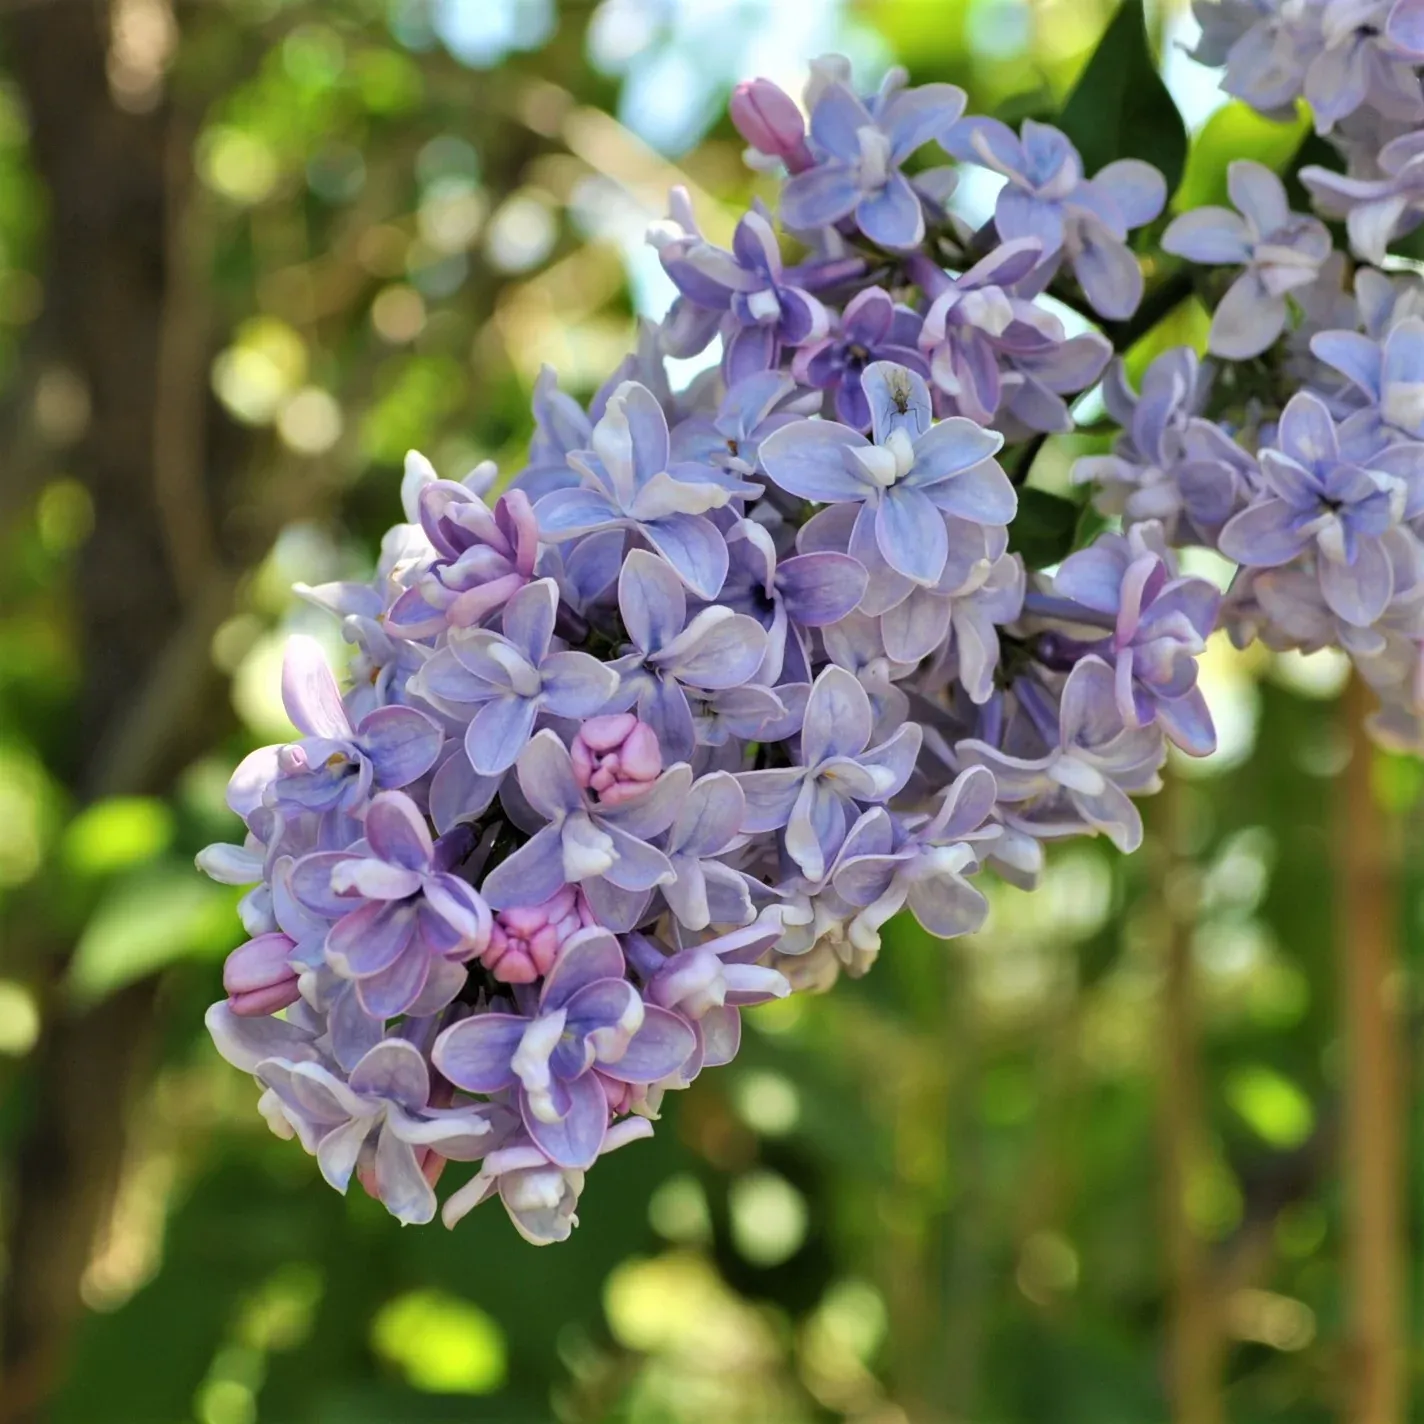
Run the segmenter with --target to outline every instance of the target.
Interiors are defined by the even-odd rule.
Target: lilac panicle
[[[1167,186],[1149,165],[1125,159],[1090,177],[1056,128],[967,117],[962,91],[892,73],[868,96],[834,57],[815,63],[803,106],[765,79],[737,87],[731,117],[777,196],[740,214],[727,249],[705,238],[681,189],[649,235],[678,296],[584,407],[544,368],[533,385],[529,458],[507,483],[489,460],[453,481],[411,451],[400,482],[400,509],[371,578],[300,590],[339,623],[354,653],[342,684],[309,639],[292,641],[282,691],[298,737],[244,758],[227,789],[241,830],[198,856],[211,877],[240,888],[245,942],[229,955],[207,1024],[219,1054],[259,1083],[259,1111],[277,1135],[300,1140],[338,1191],[355,1179],[403,1222],[457,1221],[496,1196],[525,1240],[544,1245],[570,1236],[587,1173],[604,1153],[650,1135],[665,1097],[737,1056],[742,1009],[862,973],[896,945],[890,921],[902,912],[946,940],[983,926],[993,876],[1032,888],[1049,839],[1099,833],[1132,850],[1170,742],[1195,755],[1215,744],[1197,663],[1218,620],[1239,640],[1345,649],[1382,698],[1378,736],[1424,740],[1424,511],[1414,467],[1424,439],[1424,283],[1360,268],[1351,288],[1316,218],[1288,212],[1277,179],[1247,163],[1230,174],[1234,207],[1177,217],[1166,246],[1230,272],[1211,340],[1217,377],[1186,347],[1160,353],[1132,388],[1105,328],[1066,326],[1065,303],[1119,322],[1139,306],[1145,268],[1170,285],[1181,267],[1138,260],[1128,236],[1158,219]],[[1399,186],[1350,198],[1356,247],[1415,222],[1404,111],[1406,47],[1424,34],[1424,0],[1397,0],[1362,39],[1270,0],[1238,0],[1204,28],[1211,52],[1288,40],[1273,80],[1290,103],[1324,54],[1388,79],[1330,129],[1356,182]],[[1037,567],[1016,486],[1039,481],[1039,437],[1070,433],[1100,377],[1107,419],[1120,429],[1072,470],[1117,526]],[[957,170],[921,164],[933,145],[1005,178],[992,223],[974,234],[947,207]],[[1176,550],[1195,543],[1240,563],[1229,597],[1178,570]],[[722,361],[675,387],[670,363],[721,341]],[[443,1167],[475,1161],[475,1175],[439,1202]]]

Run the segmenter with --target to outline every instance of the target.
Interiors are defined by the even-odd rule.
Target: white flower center
[[[856,131],[860,149],[859,175],[863,187],[867,189],[877,189],[884,186],[889,177],[891,154],[891,144],[889,139],[879,128],[872,126],[863,126]]]

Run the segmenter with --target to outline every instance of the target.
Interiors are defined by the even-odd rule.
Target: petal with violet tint
[[[963,113],[966,102],[965,92],[953,84],[935,82],[901,90],[894,94],[884,106],[879,115],[880,125],[891,141],[892,160],[899,163],[930,140],[944,138]]]
[[[366,839],[373,853],[394,865],[413,870],[422,870],[429,866],[433,853],[433,846],[424,818],[410,799],[403,794],[392,792],[377,795],[372,799],[363,822]]]
[[[1112,782],[1104,779],[1101,790],[1093,793],[1074,790],[1069,793],[1071,802],[1090,825],[1103,832],[1122,853],[1131,854],[1141,846],[1143,835],[1142,817],[1126,793]]]
[[[855,609],[866,591],[869,578],[864,567],[848,554],[822,552],[796,555],[782,561],[776,567],[774,581],[790,619],[806,627],[821,627],[837,622]]]
[[[358,725],[358,744],[371,763],[375,782],[382,790],[402,787],[424,775],[436,763],[444,738],[442,730],[434,720],[413,708],[398,706],[385,706],[368,713]]]
[[[1108,197],[1129,229],[1142,226],[1154,220],[1161,212],[1166,200],[1166,185],[1162,174],[1149,163],[1135,159],[1120,159],[1108,164],[1097,172],[1091,180],[1092,188]]]
[[[371,1118],[356,1118],[332,1130],[321,1139],[316,1154],[319,1169],[327,1183],[344,1194],[348,1186],[362,1147],[374,1124]]]
[[[909,181],[900,172],[892,172],[878,193],[861,198],[855,209],[856,222],[865,235],[880,246],[895,249],[915,248],[924,238],[925,228],[923,209]]]
[[[943,646],[948,637],[950,626],[951,604],[949,599],[923,589],[916,589],[909,597],[881,617],[880,624],[886,653],[893,661],[913,664]]]
[[[844,839],[846,830],[846,806],[840,795],[817,779],[808,779],[801,788],[783,836],[786,852],[809,880],[815,883],[823,879]]]
[[[911,881],[907,898],[908,906],[921,926],[934,936],[946,939],[975,932],[982,927],[988,913],[988,902],[982,893],[959,876],[941,873],[920,877]]]
[[[583,795],[575,776],[570,754],[554,731],[546,729],[535,734],[519,755],[516,766],[520,788],[533,808],[547,818],[570,813],[582,807]]]
[[[995,208],[995,225],[1001,237],[1007,240],[1033,239],[1039,243],[1045,260],[1059,252],[1064,242],[1064,224],[1062,212],[1057,203],[1038,198],[1018,187],[1009,184],[1000,191]]]
[[[284,659],[282,675],[282,695],[284,707],[293,723],[306,735],[341,740],[350,737],[351,727],[335,680],[320,644],[310,637],[298,635],[289,639]]]
[[[230,777],[226,791],[226,803],[233,812],[245,819],[262,805],[265,792],[279,774],[278,755],[280,748],[276,745],[256,749],[243,758]]]
[[[599,1062],[600,1071],[617,1081],[641,1084],[654,1083],[678,1071],[696,1048],[694,1032],[678,1014],[649,1004],[645,1009],[642,1025],[633,1036],[622,1055],[613,1063]]]
[[[1171,222],[1162,237],[1162,246],[1165,251],[1200,264],[1219,265],[1244,264],[1250,260],[1251,253],[1249,236],[1243,218],[1224,207],[1207,206],[1194,209],[1179,216]]]
[[[923,740],[923,729],[915,722],[907,722],[900,725],[887,740],[867,750],[855,759],[860,766],[876,772],[877,787],[874,796],[864,799],[887,800],[901,790],[913,771]]]
[[[1274,567],[1290,562],[1306,545],[1309,539],[1297,527],[1298,513],[1281,499],[1267,498],[1232,517],[1222,529],[1218,543],[1222,553],[1247,567]]]
[[[862,392],[870,407],[873,437],[876,444],[884,444],[895,430],[903,430],[914,443],[930,428],[932,417],[932,401],[924,375],[901,364],[889,361],[875,361],[866,366],[862,374]]]
[[[552,969],[546,977],[540,1000],[542,1012],[551,1012],[565,1006],[574,995],[589,985],[602,980],[622,980],[626,971],[625,959],[618,941],[604,926],[593,926],[577,931],[566,940]]]
[[[1013,485],[997,462],[992,459],[961,473],[937,482],[925,489],[910,479],[910,487],[924,496],[946,514],[969,523],[988,526],[1008,525],[1017,514],[1018,500]]]
[[[634,549],[628,553],[618,577],[619,608],[627,631],[634,644],[645,652],[656,652],[668,644],[681,632],[686,619],[686,596],[683,583],[666,560],[648,550]]]
[[[610,666],[585,653],[568,651],[552,653],[545,658],[540,666],[543,688],[543,706],[555,716],[582,719],[596,714],[618,690],[619,676]]]
[[[758,832],[778,829],[786,824],[805,774],[803,767],[793,767],[740,773],[737,778],[746,802],[745,818],[741,829],[746,832]]]
[[[1233,360],[1249,359],[1267,350],[1281,334],[1286,324],[1287,308],[1284,298],[1271,295],[1255,272],[1248,270],[1236,279],[1228,289],[1213,314],[1208,340],[1208,348],[1213,354]]]
[[[1359,332],[1339,330],[1315,333],[1310,342],[1311,352],[1324,363],[1338,371],[1368,396],[1378,400],[1381,390],[1383,355],[1379,344]]]
[[[233,1014],[227,1000],[221,1000],[206,1011],[205,1024],[220,1055],[233,1066],[245,1072],[254,1073],[259,1063],[269,1058],[280,1058],[295,1062],[315,1059],[319,1056],[312,1044],[313,1035],[296,1024],[270,1017],[244,1018]]]
[[[364,1010],[373,1017],[384,1020],[406,1014],[422,995],[430,973],[431,957],[417,935],[392,965],[378,973],[356,981],[356,993]]]
[[[846,669],[833,665],[822,670],[815,680],[807,703],[802,735],[802,759],[805,766],[812,767],[831,757],[856,755],[864,749],[871,735],[873,716],[868,696],[860,681]],[[740,780],[751,809],[751,794],[746,776],[760,776],[768,773],[749,773]]]
[[[543,828],[526,843],[493,868],[484,879],[481,889],[484,898],[493,909],[499,910],[543,904],[566,885],[561,827],[551,825]]]
[[[1321,590],[1326,602],[1339,618],[1357,627],[1369,627],[1381,617],[1393,594],[1393,574],[1391,564],[1378,538],[1363,535],[1357,539],[1356,557],[1351,565],[1326,557],[1317,559]]]
[[[640,839],[651,839],[665,830],[672,824],[692,782],[691,768],[680,763],[663,772],[644,792],[612,805],[600,807],[597,815],[604,826],[615,826]]]
[[[1335,425],[1326,406],[1319,398],[1307,391],[1300,391],[1291,397],[1281,414],[1276,442],[1286,454],[1309,471],[1322,463],[1332,463],[1339,458],[1339,443]],[[1283,497],[1291,497],[1282,490]]]
[[[327,1028],[332,1055],[343,1069],[349,1072],[361,1058],[384,1037],[384,1021],[374,1018],[365,1011],[355,991],[355,986],[352,982],[341,987],[333,997],[327,1015]]]
[[[1394,326],[1384,344],[1383,355],[1381,411],[1386,421],[1417,438],[1424,435],[1424,319],[1408,317]]]
[[[1122,320],[1132,315],[1140,303],[1143,289],[1143,273],[1135,254],[1094,218],[1084,218],[1079,225],[1079,250],[1071,257],[1073,270],[1090,305],[1102,316],[1111,320]]]
[[[445,760],[432,778],[429,795],[430,814],[438,833],[444,834],[461,822],[478,818],[491,803],[503,777],[482,777],[474,772],[462,747],[458,747]]]
[[[697,780],[683,798],[671,831],[669,846],[671,850],[694,856],[712,856],[720,853],[741,829],[746,807],[744,794],[734,775],[720,771],[707,774]]]
[[[332,869],[332,887],[338,894],[374,900],[389,901],[405,899],[419,891],[422,879],[418,872],[372,857],[353,856],[344,859]]]
[[[753,618],[719,607],[703,610],[665,651],[663,665],[683,683],[706,690],[716,690],[738,686],[748,681],[760,665],[767,647],[767,631]]]
[[[1237,159],[1228,164],[1227,175],[1228,191],[1233,204],[1251,224],[1258,237],[1266,236],[1287,226],[1291,217],[1288,198],[1283,183],[1275,173],[1256,161]]]
[[[427,1106],[430,1087],[429,1076],[423,1055],[414,1044],[404,1039],[388,1039],[379,1043],[367,1052],[351,1071],[348,1080],[353,1091],[363,1096],[386,1098],[415,1114]]]
[[[1211,754],[1216,748],[1218,738],[1206,699],[1200,688],[1194,687],[1181,697],[1174,699],[1158,698],[1156,705],[1157,721],[1170,740],[1189,755],[1201,757]]]
[[[902,575],[923,586],[933,585],[943,573],[948,553],[948,541],[944,523],[935,505],[925,493],[902,482],[884,491],[877,507],[875,529],[877,544],[887,563]],[[942,495],[949,486],[936,486],[935,495]]]
[[[542,497],[534,507],[541,534],[546,539],[557,542],[601,529],[621,518],[620,512],[604,493],[584,487],[554,491]]]
[[[609,882],[620,889],[631,891],[645,891],[674,878],[674,873],[666,855],[652,846],[614,825],[604,823],[602,828],[612,841],[616,859],[604,875]]]
[[[871,443],[861,433],[836,422],[802,420],[781,427],[762,441],[759,450],[760,461],[774,483],[793,495],[824,503],[864,500],[872,489],[855,471],[845,452],[866,447]]]
[[[344,916],[333,925],[326,941],[327,958],[343,977],[362,977],[382,972],[398,959],[410,943],[416,925],[416,908],[406,902],[369,902]]]
[[[556,583],[551,579],[540,579],[521,588],[504,606],[501,625],[505,636],[531,664],[537,667],[547,652],[553,635],[559,597]]]
[[[716,525],[701,515],[674,513],[639,526],[644,536],[667,561],[691,591],[706,600],[715,599],[727,574],[728,558],[726,542]]]
[[[853,211],[861,196],[861,188],[854,170],[846,164],[833,161],[809,169],[790,178],[783,187],[780,200],[780,215],[787,228],[799,231],[809,231],[835,223]]]
[[[586,1170],[596,1160],[604,1141],[609,1115],[606,1097],[595,1075],[587,1073],[566,1083],[570,1107],[562,1121],[547,1123],[530,1112],[526,1094],[521,1090],[519,1097],[524,1126],[536,1145],[557,1165],[569,1170]]]
[[[484,1013],[462,1020],[443,1031],[435,1041],[432,1051],[432,1061],[441,1074],[458,1088],[471,1093],[493,1094],[512,1086],[517,1079],[510,1063],[530,1022],[522,1016],[499,1013]]]
[[[477,774],[487,776],[499,775],[512,767],[527,744],[533,729],[538,709],[537,699],[509,695],[490,700],[483,705],[467,727],[464,740],[465,752]]]
[[[375,1155],[375,1179],[376,1195],[392,1215],[404,1224],[423,1225],[434,1219],[438,1198],[422,1170],[414,1148],[409,1143],[402,1141],[388,1125],[383,1125],[378,1137]]]
[[[916,439],[914,450],[914,465],[906,480],[917,488],[926,488],[955,477],[983,464],[999,452],[1004,443],[1003,436],[995,431],[986,430],[965,417],[952,417],[941,421]],[[1008,522],[1014,511],[1011,505],[1006,517],[992,522]]]

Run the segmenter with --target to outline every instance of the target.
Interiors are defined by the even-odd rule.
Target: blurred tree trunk
[[[1400,1424],[1406,1416],[1404,1361],[1404,1273],[1408,1257],[1403,1200],[1405,1118],[1401,1099],[1400,1030],[1394,999],[1399,962],[1399,908],[1398,849],[1390,820],[1373,795],[1371,777],[1374,750],[1364,727],[1375,700],[1361,678],[1354,676],[1340,705],[1351,755],[1340,781],[1334,841],[1338,862],[1336,945],[1341,981],[1346,1067],[1342,1144],[1346,1213],[1346,1254],[1344,1278],[1347,1312],[1345,1417],[1353,1424]]]
[[[125,112],[112,98],[106,67],[110,38],[109,10],[94,0],[12,7],[0,23],[0,43],[29,110],[34,161],[49,196],[44,308],[26,359],[41,369],[63,369],[85,385],[91,415],[84,433],[65,456],[65,470],[84,483],[94,504],[94,533],[75,566],[74,611],[83,661],[73,721],[56,769],[79,804],[100,795],[160,791],[221,726],[226,701],[207,652],[211,635],[228,608],[231,583],[215,553],[217,539],[207,512],[211,472],[233,464],[234,432],[212,413],[207,387],[209,333],[201,273],[189,270],[182,244],[191,170],[191,125],[167,99],[144,113]],[[44,1028],[17,1090],[26,1110],[4,1196],[6,1279],[0,1318],[0,1420],[38,1420],[79,1307],[79,1283],[117,1178],[130,1103],[152,1032],[156,981],[138,984],[80,1015],[57,993],[71,946],[46,941],[43,927],[28,926],[8,946],[40,983]]]

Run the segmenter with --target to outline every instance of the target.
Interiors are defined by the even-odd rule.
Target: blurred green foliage
[[[1148,850],[1128,862],[1097,842],[1063,848],[1033,897],[997,885],[989,930],[947,946],[902,923],[867,980],[751,1013],[742,1057],[674,1102],[655,1139],[599,1163],[568,1246],[535,1251],[488,1205],[458,1228],[403,1231],[365,1196],[334,1197],[298,1148],[267,1134],[251,1083],[218,1061],[200,1027],[237,929],[233,894],[193,874],[191,855],[234,830],[221,799],[227,769],[246,748],[283,732],[275,671],[283,636],[297,627],[341,643],[288,586],[368,570],[382,529],[397,516],[398,462],[416,444],[453,476],[487,456],[516,469],[529,433],[528,391],[545,360],[583,397],[636,339],[635,315],[659,315],[670,295],[640,237],[670,181],[688,183],[713,234],[765,183],[744,170],[720,106],[733,79],[759,69],[790,79],[821,49],[845,47],[867,78],[898,58],[917,80],[953,79],[982,110],[1051,116],[1072,91],[1067,121],[1091,162],[1131,151],[1183,174],[1177,207],[1219,200],[1227,160],[1248,153],[1284,167],[1305,129],[1201,104],[1211,76],[1174,74],[1175,115],[1134,10],[1080,0],[666,0],[554,5],[551,0],[219,0],[173,13],[164,0],[118,0],[108,81],[117,109],[143,114],[172,94],[201,116],[183,160],[198,174],[182,236],[223,334],[202,382],[255,443],[251,498],[231,519],[274,530],[211,640],[211,659],[232,681],[232,712],[163,795],[77,797],[65,789],[77,673],[73,572],[105,532],[66,453],[90,417],[84,384],[25,341],[41,312],[46,208],[16,87],[0,86],[0,379],[26,394],[48,461],[37,489],[0,507],[0,901],[8,949],[0,970],[0,1153],[19,1152],[39,1090],[26,1071],[45,1024],[159,975],[152,1068],[137,1086],[113,1196],[81,1283],[86,1310],[47,1415],[59,1424],[362,1424],[367,1421],[899,1421],[1137,1424],[1166,1417],[1164,1340],[1170,1290],[1159,1196],[1165,1103],[1184,1065],[1166,1050],[1168,924],[1186,917],[1204,1091],[1185,1210],[1224,1284],[1217,1312],[1232,1419],[1310,1424],[1329,1415],[1342,1376],[1339,1205],[1334,1163],[1340,1059],[1330,907],[1332,780],[1343,764],[1335,663],[1211,649],[1204,671],[1223,746],[1205,765],[1176,769]],[[1083,528],[1063,473],[1095,433],[1036,450],[1019,541],[1035,566],[1052,562]],[[1418,764],[1380,758],[1378,796],[1406,828],[1417,824]],[[1424,872],[1414,856],[1404,886],[1409,957],[1400,1002],[1417,1008]],[[1203,339],[1203,308],[1189,300],[1137,343],[1134,370],[1165,345]],[[1152,39],[1170,79],[1180,13],[1154,13]],[[67,946],[58,990],[26,944]],[[1108,48],[1072,89],[1110,20]]]

